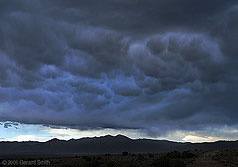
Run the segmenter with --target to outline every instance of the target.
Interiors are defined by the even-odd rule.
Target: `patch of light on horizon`
[[[209,136],[205,137],[202,136],[188,135],[186,136],[182,139],[182,140],[186,142],[198,143],[207,142],[213,142],[217,141],[222,140],[221,138]]]

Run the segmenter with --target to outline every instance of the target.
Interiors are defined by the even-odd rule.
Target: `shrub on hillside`
[[[109,167],[114,167],[115,165],[115,163],[111,161],[112,162],[108,162],[106,166]]]
[[[151,159],[152,158],[155,156],[151,153],[148,153],[148,155]]]
[[[101,163],[99,161],[95,160],[92,161],[87,163],[86,166],[87,167],[99,167]]]
[[[190,151],[183,151],[182,154],[182,158],[187,159],[196,157],[196,155]]]
[[[122,152],[122,156],[126,156],[130,153],[127,152]]]
[[[171,159],[169,163],[169,167],[186,167],[186,165],[183,160],[179,159]]]
[[[82,158],[88,162],[92,161],[92,158],[89,156],[83,156]]]
[[[181,153],[177,151],[173,151],[168,153],[165,155],[169,158],[181,158]]]
[[[144,161],[146,158],[145,159],[144,155],[140,154],[139,153],[137,157],[138,161]]]
[[[111,154],[107,153],[108,154],[103,154],[106,156],[111,156]]]
[[[154,160],[154,162],[150,165],[153,167],[186,167],[186,165],[182,159],[176,158],[170,158],[166,155],[167,156],[163,156],[158,159]]]
[[[166,156],[162,156],[164,157],[160,157],[159,159],[154,160],[154,162],[150,165],[153,167],[169,167],[170,161],[170,159]]]

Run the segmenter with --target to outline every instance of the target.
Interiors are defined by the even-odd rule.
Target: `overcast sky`
[[[63,136],[54,132],[58,130],[64,133],[65,139],[106,134],[116,134],[121,133],[131,137],[163,138],[178,141],[211,141],[223,139],[233,140],[238,138],[238,49],[238,0],[168,0],[164,1],[154,0],[53,0],[46,1],[41,0],[0,0],[0,122],[0,140],[20,140],[19,136],[23,138],[28,136],[32,140],[46,140],[53,137]]]

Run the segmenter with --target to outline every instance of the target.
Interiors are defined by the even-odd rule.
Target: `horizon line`
[[[175,141],[167,139],[161,139],[145,138],[146,137],[140,138],[131,138],[125,135],[119,134],[115,135],[111,135],[109,134],[107,135],[98,136],[90,137],[91,136],[87,137],[76,138],[66,139],[60,139],[56,137],[50,139],[45,141],[30,140],[24,141],[18,141],[4,140],[0,141],[0,143],[7,142],[12,143],[16,142],[19,143],[34,142],[41,143],[45,143],[49,142],[53,140],[63,141],[67,142],[71,140],[75,140],[90,139],[96,138],[111,137],[115,137],[113,138],[121,136],[131,140],[143,140],[160,141],[166,141],[176,143],[188,143],[195,144],[208,143],[225,142],[237,142],[238,140],[228,140],[224,139],[213,141],[198,142],[180,141]]]

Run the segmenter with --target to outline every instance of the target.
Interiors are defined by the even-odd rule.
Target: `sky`
[[[45,141],[55,138],[67,140],[75,138],[122,134],[132,138],[140,138],[163,139],[186,142],[196,142],[238,139],[238,46],[238,2],[234,0],[218,0],[214,1],[200,0],[169,0],[165,1],[145,0],[99,0],[53,0],[49,1],[39,0],[0,0],[0,141]]]

